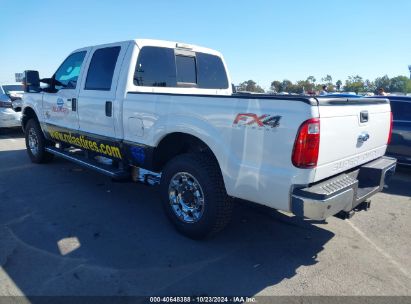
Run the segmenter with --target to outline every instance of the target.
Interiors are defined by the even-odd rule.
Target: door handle
[[[105,114],[107,117],[111,117],[112,115],[112,102],[110,101],[106,101],[105,106]]]
[[[70,102],[71,100],[72,107],[72,111],[76,111],[77,109],[77,99],[75,98],[70,98],[72,99],[68,99],[66,100]]]

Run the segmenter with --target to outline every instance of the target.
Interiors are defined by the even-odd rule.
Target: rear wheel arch
[[[154,149],[153,154],[153,166],[156,171],[160,171],[164,168],[168,161],[179,155],[187,153],[203,153],[208,155],[214,160],[221,170],[221,168],[217,156],[208,144],[196,136],[188,133],[178,132],[172,132],[161,138],[157,145]]]

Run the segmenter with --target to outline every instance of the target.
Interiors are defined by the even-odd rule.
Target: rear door
[[[358,98],[347,99],[333,98],[318,98],[319,102],[320,130],[320,146],[318,164],[316,171],[315,181],[340,173],[384,155],[386,150],[390,126],[390,120],[391,112],[388,100],[384,99]]]
[[[116,98],[116,92],[122,61],[124,57],[128,43],[117,43],[93,48],[89,57],[86,74],[83,80],[78,99],[79,127],[80,131],[112,138],[116,137],[115,123],[119,113],[114,113],[114,103],[119,102]]]

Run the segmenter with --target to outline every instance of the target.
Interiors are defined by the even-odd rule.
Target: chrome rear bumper
[[[394,174],[396,165],[396,160],[388,157],[382,157],[361,166],[353,170],[309,186],[310,187],[294,189],[292,196],[292,211],[295,215],[305,217],[316,220],[322,220],[341,211],[349,212],[373,195],[381,191],[389,178]]]

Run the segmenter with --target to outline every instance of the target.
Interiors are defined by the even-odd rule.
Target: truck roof
[[[180,42],[172,41],[161,40],[147,39],[135,39],[136,44],[140,47],[147,46],[155,46],[173,48],[187,48],[192,50],[198,52],[213,54],[221,57],[221,53],[215,50],[197,45]]]
[[[112,44],[123,42],[133,42],[140,48],[147,46],[152,46],[172,48],[177,48],[188,49],[197,52],[212,54],[217,56],[222,57],[221,53],[215,50],[208,48],[192,44],[185,43],[174,41],[159,40],[151,39],[135,39],[131,40],[121,41],[104,44],[88,46],[89,47],[98,47],[109,46]],[[82,47],[72,52],[76,52],[88,47]]]

